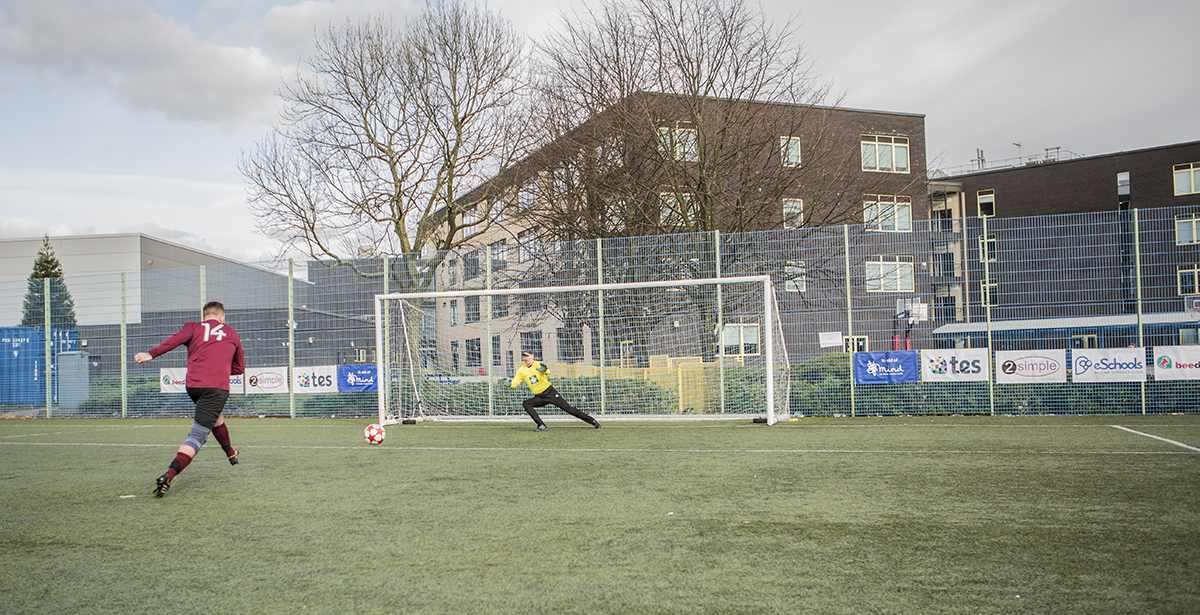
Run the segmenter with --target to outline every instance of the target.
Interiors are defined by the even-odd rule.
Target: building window
[[[784,274],[784,290],[788,292],[806,292],[806,267],[804,261],[800,261],[792,260],[785,263],[783,272]]]
[[[662,192],[660,196],[661,211],[660,216],[660,223],[667,227],[690,226],[695,219],[696,200],[694,194],[686,193]]]
[[[723,327],[721,341],[724,356],[732,356],[755,355],[759,354],[759,325],[755,323],[743,323],[741,324],[728,324]]]
[[[953,247],[950,242],[935,242],[931,263],[931,275],[935,277],[954,277],[954,258]]]
[[[1173,169],[1174,173],[1174,194],[1177,196],[1190,194],[1194,194],[1200,192],[1200,162],[1195,162],[1191,163],[1174,165]]]
[[[875,257],[875,259],[866,262],[866,288],[868,292],[914,292],[914,274],[912,256],[904,255],[888,255]]]
[[[463,277],[464,281],[478,277],[481,273],[480,260],[478,250],[473,250],[464,257],[463,262]]]
[[[991,217],[995,215],[995,199],[994,190],[990,189],[988,190],[982,190],[977,192],[978,216],[983,217]]]
[[[1200,213],[1192,213],[1190,214],[1183,214],[1175,216],[1175,223],[1176,241],[1177,245],[1182,245],[1200,243]]]
[[[931,230],[945,232],[953,232],[954,228],[953,223],[955,217],[954,212],[954,206],[947,194],[938,194],[931,197],[932,217],[934,221]]]
[[[495,295],[491,297],[491,315],[493,319],[502,318],[507,317],[509,312],[510,295]]]
[[[450,341],[451,352],[452,370],[457,372],[459,369],[460,356],[459,347],[459,341]]]
[[[523,210],[531,210],[537,207],[538,201],[536,182],[531,180],[518,188],[517,195],[517,202],[519,207]]]
[[[534,227],[518,232],[517,237],[518,244],[517,249],[517,258],[518,262],[527,262],[532,259],[533,254],[532,249],[532,245],[537,239],[537,227]]]
[[[466,367],[482,367],[481,348],[481,338],[472,338],[465,341],[466,357]]]
[[[803,221],[802,217],[803,209],[803,199],[783,199],[783,206],[784,228],[799,228],[803,226]]]
[[[458,278],[458,263],[457,259],[449,259],[447,262],[447,267],[448,285],[453,286],[457,284]]]
[[[788,167],[799,167],[801,163],[800,137],[780,136],[781,158],[783,166]]]
[[[995,301],[998,300],[998,279],[994,276],[990,276],[986,283],[982,284],[981,289],[981,301],[984,306],[992,306],[996,305]]]
[[[492,335],[491,344],[492,366],[500,366],[502,360],[501,337],[500,335]]]
[[[1071,336],[1071,348],[1081,349],[1097,348],[1097,334],[1076,334]]]
[[[866,352],[868,347],[868,336],[845,336],[843,339],[844,351],[852,353],[857,352]]]
[[[1180,295],[1187,295],[1200,294],[1200,264],[1177,265],[1178,291]]]
[[[998,250],[996,235],[994,233],[990,233],[985,236],[980,237],[981,260],[992,262],[997,262]]]
[[[490,245],[490,254],[491,264],[493,271],[502,270],[507,267],[508,252],[508,248],[506,244],[506,240],[500,240]]]
[[[1179,331],[1179,345],[1195,345],[1200,344],[1200,329],[1192,328],[1181,328]]]
[[[862,135],[861,141],[862,163],[862,170],[869,171],[904,173],[909,173],[909,139],[905,137],[870,135]]]
[[[479,322],[481,318],[480,305],[480,296],[469,296],[464,298],[465,316],[465,322],[468,323]]]
[[[956,291],[959,285],[949,285],[934,296],[934,312],[933,316],[935,320],[944,321],[955,321],[958,317],[958,303]]]
[[[563,327],[557,329],[558,360],[566,362],[576,362],[584,359],[583,344],[583,332],[581,328],[575,327]]]
[[[908,232],[912,230],[911,219],[911,198],[906,196],[884,195],[866,195],[864,201],[864,220],[870,230],[898,232]]]
[[[534,357],[539,360],[543,359],[542,350],[542,332],[539,330],[535,331],[529,331],[521,332],[521,352],[527,351],[533,353]]]
[[[450,314],[451,322],[449,323],[453,326],[458,324],[458,300],[452,300],[449,302]]]
[[[665,157],[681,161],[698,161],[699,157],[698,131],[693,128],[672,127],[664,126],[659,128],[659,139],[660,153]]]

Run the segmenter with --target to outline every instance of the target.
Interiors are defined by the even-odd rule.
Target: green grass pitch
[[[150,493],[191,424],[184,420],[0,420],[0,613],[590,613],[1200,613],[1200,415],[1179,416],[813,418],[769,427],[749,420],[657,423],[608,420],[600,431],[579,422],[553,422],[544,434],[525,423],[431,423],[390,427],[385,444],[371,447],[361,437],[368,420],[232,419],[229,429],[243,461],[231,468],[212,439],[161,500]]]

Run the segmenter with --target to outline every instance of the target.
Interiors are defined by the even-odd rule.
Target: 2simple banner
[[[995,351],[995,383],[1002,384],[1077,382],[1081,383],[1136,382],[1172,380],[1200,380],[1200,346],[1154,346],[1152,350],[1153,364],[1147,364],[1147,354],[1144,348],[1075,349],[1069,352],[1065,349],[1049,350]],[[857,384],[883,384],[925,382],[956,382],[987,381],[992,374],[991,363],[987,349],[937,349],[917,351],[863,352],[853,354],[854,379]]]
[[[287,366],[277,367],[247,368],[244,374],[230,377],[230,394],[257,394],[288,393],[290,379],[291,391],[298,393],[372,392],[377,390],[376,375],[376,365],[339,365],[333,366],[297,367],[289,379]],[[161,368],[160,373],[160,393],[181,393],[186,391],[186,368]]]

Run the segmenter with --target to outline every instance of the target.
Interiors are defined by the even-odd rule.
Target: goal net
[[[521,402],[532,395],[525,385],[509,388],[525,350],[547,366],[549,381],[572,405],[596,417],[631,416],[649,419],[728,416],[764,417],[769,425],[789,417],[790,369],[770,276],[740,277],[546,287],[442,291],[377,295],[375,304],[380,423],[385,425],[439,418],[525,417]],[[566,414],[550,405],[538,411],[548,417]]]

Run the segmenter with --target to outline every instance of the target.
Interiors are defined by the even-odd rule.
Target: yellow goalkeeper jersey
[[[535,361],[531,366],[522,365],[517,371],[510,385],[510,388],[517,388],[522,381],[526,382],[533,394],[536,395],[546,390],[550,385],[547,375],[548,369],[544,363]]]

